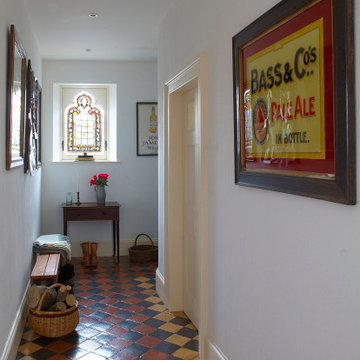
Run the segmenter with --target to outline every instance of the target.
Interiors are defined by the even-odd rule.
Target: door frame
[[[198,98],[199,132],[200,169],[199,173],[200,178],[199,215],[200,222],[199,226],[200,252],[199,256],[200,282],[200,289],[199,340],[199,349],[200,355],[204,353],[205,339],[207,331],[207,296],[208,292],[207,269],[207,181],[206,154],[206,56],[202,55],[164,84],[164,92],[164,204],[164,299],[169,311],[183,311],[184,307],[183,299],[184,289],[184,281],[183,276],[184,270],[183,241],[183,197],[182,164],[182,135],[182,121],[180,108],[182,104],[182,94],[195,86]]]

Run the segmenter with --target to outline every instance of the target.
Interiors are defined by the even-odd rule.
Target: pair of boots
[[[83,259],[81,263],[84,266],[97,266],[98,262],[97,257],[97,251],[98,243],[94,242],[94,243],[87,242],[85,243],[81,243],[81,245],[83,253]]]

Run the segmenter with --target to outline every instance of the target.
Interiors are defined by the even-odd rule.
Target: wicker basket
[[[55,338],[60,337],[66,335],[70,333],[75,329],[79,322],[79,316],[78,303],[71,307],[63,311],[49,312],[40,310],[44,298],[47,292],[51,289],[55,287],[59,287],[63,284],[54,284],[46,289],[42,295],[39,302],[38,306],[34,309],[29,309],[28,323],[35,333],[42,336],[51,338]]]
[[[144,263],[148,262],[157,261],[158,257],[158,247],[154,245],[153,241],[149,235],[142,233],[138,234],[135,240],[135,245],[129,248],[129,254],[130,260],[131,262]],[[151,244],[152,245],[137,245],[138,238],[142,236],[146,237],[150,240]]]

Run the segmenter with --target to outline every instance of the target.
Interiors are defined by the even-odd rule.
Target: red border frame
[[[244,167],[254,169],[264,169],[273,171],[284,170],[298,171],[329,174],[335,174],[335,167],[334,120],[333,79],[333,51],[332,20],[332,11],[331,0],[324,0],[313,5],[305,10],[249,44],[244,46],[240,51],[241,53],[239,57],[241,59],[243,79],[242,88],[247,90],[247,70],[246,59],[265,48],[298,31],[317,20],[323,17],[324,21],[324,87],[325,91],[324,95],[325,107],[324,111],[325,131],[325,159],[299,159],[301,158],[290,159],[283,157],[272,159],[272,163],[263,162],[270,159],[248,157],[244,156]],[[242,114],[242,125],[244,133],[245,122]],[[243,144],[246,142],[243,136]]]

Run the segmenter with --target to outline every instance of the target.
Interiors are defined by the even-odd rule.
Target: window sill
[[[72,163],[81,164],[85,163],[89,164],[94,163],[100,164],[98,163],[120,163],[123,161],[119,160],[94,160],[88,161],[70,160],[58,160],[54,161],[51,161],[51,163],[56,164],[67,164]]]

